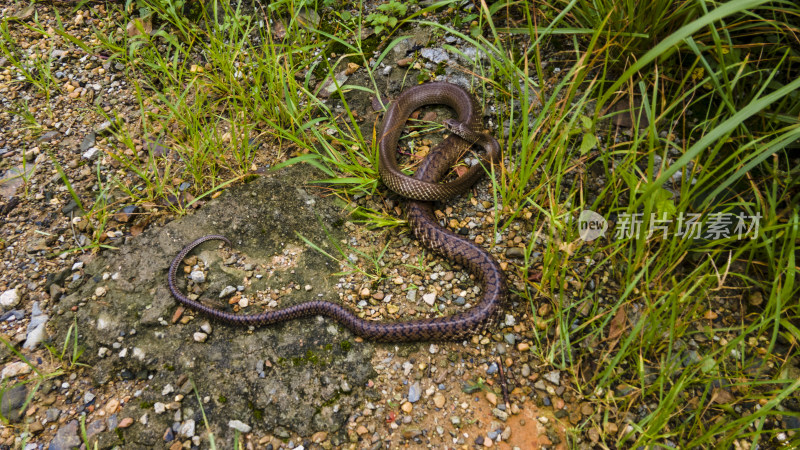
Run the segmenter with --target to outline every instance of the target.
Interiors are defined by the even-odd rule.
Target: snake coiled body
[[[476,305],[466,311],[449,316],[396,322],[380,322],[363,319],[341,305],[326,301],[311,301],[280,309],[256,314],[235,314],[213,308],[184,296],[174,283],[180,263],[193,248],[209,240],[221,240],[230,245],[230,241],[222,235],[210,235],[199,238],[182,249],[170,264],[168,275],[168,287],[173,296],[184,305],[221,322],[244,326],[263,326],[308,316],[321,315],[329,317],[351,330],[355,334],[369,340],[393,342],[460,339],[480,332],[497,313],[507,294],[504,276],[497,262],[481,247],[440,226],[433,213],[432,200],[444,200],[467,190],[484,172],[483,164],[498,161],[501,149],[494,139],[480,132],[481,122],[475,102],[470,94],[458,86],[446,83],[429,83],[408,88],[389,107],[384,117],[379,138],[379,172],[384,183],[395,192],[413,199],[408,206],[408,219],[415,236],[427,246],[471,271],[483,287],[482,297]],[[396,147],[403,127],[412,112],[423,105],[444,104],[454,109],[458,116],[457,121],[449,121],[449,128],[460,135],[452,135],[431,151],[412,178],[405,175],[399,170],[396,160]],[[460,155],[474,143],[483,147],[487,154],[481,164],[475,165],[459,178],[448,183],[437,184]]]

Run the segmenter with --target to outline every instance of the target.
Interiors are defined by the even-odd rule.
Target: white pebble
[[[192,419],[188,419],[181,425],[178,431],[178,434],[189,438],[193,437],[195,433],[195,421]]]
[[[200,332],[195,332],[193,335],[193,339],[197,342],[201,342],[201,343],[206,341],[208,336],[206,333]]]
[[[11,289],[4,292],[0,295],[0,304],[5,308],[11,308],[17,305],[20,301],[20,297],[16,289]]]
[[[248,433],[250,432],[252,428],[248,425],[238,420],[231,420],[227,423],[229,427],[239,431],[242,433]]]
[[[32,370],[31,366],[21,361],[17,361],[19,362],[14,362],[7,365],[2,369],[2,373],[0,375],[0,379],[11,378],[22,375],[25,375],[31,372]]]
[[[205,274],[201,271],[197,270],[191,272],[189,277],[193,282],[198,283],[204,283],[205,281]]]
[[[222,290],[219,295],[219,298],[223,298],[236,292],[236,288],[233,286],[229,285],[222,289]]]
[[[134,347],[132,353],[133,357],[139,360],[144,360],[145,356],[145,353],[142,349],[138,347]]]
[[[156,402],[154,405],[154,410],[156,414],[161,414],[165,412],[166,410],[166,406],[164,403],[160,402]]]

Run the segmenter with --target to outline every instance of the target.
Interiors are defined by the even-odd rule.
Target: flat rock
[[[444,49],[440,48],[425,48],[420,50],[420,55],[425,58],[437,64],[444,62],[449,60],[449,55]]]
[[[24,362],[22,361],[16,361],[5,365],[0,373],[0,379],[13,378],[22,375],[26,375],[32,371],[32,367]]]
[[[81,342],[86,348],[81,361],[93,367],[92,376],[99,385],[115,379],[141,379],[158,389],[147,389],[138,400],[127,403],[119,415],[127,417],[148,417],[148,426],[100,432],[100,447],[119,445],[118,430],[126,440],[135,438],[138,446],[151,448],[163,446],[163,432],[174,423],[168,399],[160,395],[162,388],[184,376],[194,381],[200,398],[209,397],[202,407],[217,438],[232,442],[236,429],[229,424],[246,424],[258,432],[282,433],[286,429],[308,437],[316,432],[342,433],[347,420],[363,402],[368,379],[376,375],[370,361],[375,348],[368,342],[355,342],[351,333],[331,320],[314,317],[253,329],[220,324],[213,327],[214,338],[200,344],[192,338],[206,318],[198,314],[186,324],[169,322],[178,306],[166,287],[167,265],[186,243],[206,234],[223,234],[232,238],[234,250],[254,264],[271,264],[273,256],[289,251],[296,255],[296,265],[276,266],[268,285],[314,285],[314,291],[294,290],[278,300],[281,307],[316,299],[339,302],[336,288],[338,265],[306,246],[297,233],[322,246],[330,239],[344,239],[342,210],[328,197],[315,196],[305,183],[325,176],[306,167],[292,167],[228,190],[194,213],[161,227],[147,230],[113,253],[105,252],[84,266],[85,283],[60,301],[52,313],[53,341],[62,342],[74,320],[81,331]],[[232,313],[232,306],[216,297],[224,286],[241,286],[246,272],[235,265],[222,264],[232,254],[219,248],[220,241],[211,241],[192,252],[208,268],[201,301]],[[196,416],[182,419],[203,423],[195,394],[186,395],[178,407],[194,411]],[[143,358],[119,357],[120,351],[100,352],[100,348],[112,348],[118,341],[122,349],[140,348]],[[266,277],[252,280],[245,293],[268,288]],[[86,301],[100,284],[108,288],[102,302]],[[102,281],[101,274],[112,271],[120,273],[118,281]],[[187,275],[180,267],[177,284],[185,292]],[[160,415],[153,409],[158,402],[169,410]],[[261,304],[246,307],[244,312],[261,312]],[[339,389],[343,379],[352,387],[349,393]],[[269,368],[262,366],[265,360],[272,362]],[[264,376],[257,372],[260,362]]]
[[[80,145],[80,149],[81,153],[85,152],[94,146],[96,142],[96,134],[93,132],[89,132],[82,140]]]
[[[78,434],[78,423],[76,419],[66,424],[61,425],[56,435],[49,445],[49,450],[68,450],[77,447],[81,445],[81,440]]]
[[[52,131],[45,132],[36,140],[43,143],[48,142],[50,142],[60,137],[60,133],[57,131]]]

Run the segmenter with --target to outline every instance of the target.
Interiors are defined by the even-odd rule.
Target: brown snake
[[[456,85],[445,83],[429,83],[408,88],[389,107],[382,122],[379,144],[379,172],[384,183],[395,192],[413,199],[408,205],[408,219],[415,236],[427,246],[469,269],[483,285],[482,299],[467,311],[444,317],[396,322],[380,322],[363,319],[341,305],[326,301],[311,301],[276,310],[247,315],[229,313],[202,304],[183,295],[174,282],[178,266],[190,251],[202,243],[211,240],[221,240],[230,245],[230,241],[222,235],[208,235],[195,240],[182,249],[169,265],[168,286],[172,294],[179,302],[216,320],[236,325],[263,326],[314,315],[323,315],[331,318],[365,339],[391,342],[458,339],[479,333],[498,311],[507,294],[504,277],[498,263],[481,247],[440,226],[434,215],[431,201],[443,200],[467,190],[484,172],[482,165],[500,160],[500,147],[496,140],[489,135],[481,133],[481,120],[475,102],[469,93]],[[396,162],[396,148],[402,129],[410,115],[420,106],[443,103],[456,111],[459,119],[446,121],[446,126],[455,133],[431,151],[412,178],[401,173]],[[482,164],[474,165],[467,173],[448,183],[437,184],[460,155],[472,145],[477,144],[486,150],[487,155]]]

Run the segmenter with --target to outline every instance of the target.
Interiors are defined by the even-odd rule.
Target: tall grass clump
[[[661,9],[659,23],[636,22],[624,2],[567,2],[552,21],[545,23],[529,3],[504,3],[480,8],[484,32],[476,36],[433,22],[419,21],[419,25],[444,29],[486,54],[472,69],[480,87],[495,93],[507,162],[495,184],[501,227],[526,219],[530,235],[525,262],[516,268],[522,282],[514,285],[517,294],[530,300],[534,313],[542,303],[551,303],[554,315],[536,319],[539,358],[574,374],[585,397],[618,412],[617,418],[588,418],[578,428],[607,430],[607,422],[615,422],[623,431],[602,436],[605,445],[629,448],[670,445],[717,448],[749,442],[775,444],[787,403],[797,402],[796,381],[784,379],[780,367],[797,356],[798,286],[795,281],[798,230],[796,156],[792,151],[800,138],[797,6],[784,2],[752,0],[737,2],[655,2],[641,7]],[[590,243],[580,240],[575,220],[586,209],[598,212],[611,222],[606,237]],[[694,236],[678,225],[690,217],[698,217],[700,226],[725,231]],[[540,56],[544,49],[562,49],[558,72],[545,66]],[[736,413],[751,401],[762,405],[743,416]],[[630,124],[621,127],[620,115],[630,115]],[[619,229],[637,219],[629,233]],[[627,19],[610,25],[615,14]],[[713,223],[727,216],[732,223]]]

